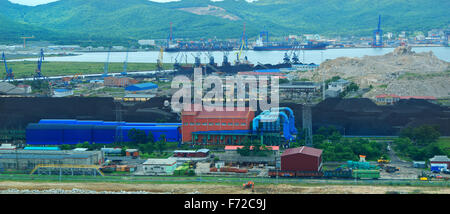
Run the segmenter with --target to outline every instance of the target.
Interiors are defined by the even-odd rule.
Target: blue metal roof
[[[220,130],[216,131],[204,131],[192,132],[192,134],[211,134],[209,135],[215,134],[213,135],[222,134],[250,134],[253,132],[250,130]]]
[[[54,91],[59,92],[67,92],[72,90],[70,89],[54,89]]]
[[[90,157],[90,155],[88,154],[16,154],[0,154],[0,159],[14,159],[18,158],[21,159],[85,159]]]
[[[280,72],[280,69],[264,69],[262,70],[255,70],[255,72]]]
[[[60,148],[58,147],[25,147],[24,150],[52,150],[50,151],[60,150]]]
[[[158,85],[157,85],[153,83],[143,83],[141,84],[137,84],[129,86],[124,89],[127,91],[139,91],[153,89],[158,88]]]

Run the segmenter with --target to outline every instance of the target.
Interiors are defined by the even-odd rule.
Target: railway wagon
[[[314,178],[322,178],[323,176],[323,172],[303,171],[292,171],[274,170],[269,170],[268,175],[273,178],[274,176],[275,178],[278,174],[278,177],[290,177],[295,178],[293,177]]]
[[[343,179],[354,178],[352,172],[352,170],[340,171],[334,171],[330,170],[313,172],[315,171],[289,171],[275,170],[271,169],[273,170],[269,170],[268,175],[273,178],[277,176],[278,174],[278,177],[295,178],[327,178],[325,179],[338,178]],[[364,175],[361,176],[364,177]]]
[[[380,178],[380,171],[378,170],[353,170],[352,172],[352,176],[353,178],[362,179],[376,179]]]

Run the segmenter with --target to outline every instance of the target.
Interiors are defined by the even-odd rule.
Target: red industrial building
[[[124,87],[138,83],[137,82],[137,80],[127,77],[122,77],[118,78],[114,77],[105,77],[104,80],[104,84],[105,86],[120,87]]]
[[[192,132],[219,131],[242,130],[249,130],[251,123],[255,116],[255,112],[246,107],[241,111],[237,111],[242,109],[235,108],[233,111],[226,111],[226,108],[222,111],[196,111],[192,108],[188,111],[183,110],[181,115],[182,123],[182,142],[200,142],[204,140],[205,135],[195,135],[195,140]],[[230,136],[219,137],[219,135],[214,137],[218,139],[207,139],[208,141],[215,142],[220,142],[224,143],[229,141]]]
[[[322,150],[309,147],[304,146],[296,148],[292,148],[285,150],[281,156],[281,170],[290,171],[320,171],[322,168]]]

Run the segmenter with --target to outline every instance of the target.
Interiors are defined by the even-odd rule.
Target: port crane
[[[124,62],[123,71],[121,74],[121,75],[125,75],[123,76],[127,75],[127,66],[128,60],[129,48],[128,48],[126,53],[126,57]]]
[[[14,74],[11,68],[8,68],[6,58],[4,52],[2,54],[2,60],[3,60],[6,72],[6,75],[5,80],[14,80]]]
[[[31,39],[35,38],[34,35],[30,37],[23,36],[25,37],[20,37],[23,39],[24,43],[23,44],[23,48],[26,48],[26,39]]]
[[[201,60],[200,56],[201,58],[201,53],[198,53],[196,57],[195,55],[191,53],[192,57],[193,56],[195,60],[194,66],[196,67],[200,67],[201,65]]]
[[[107,59],[104,66],[104,72],[102,76],[105,77],[109,76],[108,75],[108,69],[110,56],[111,48],[109,48],[107,56]]]
[[[227,66],[231,66],[231,65],[228,60],[229,52],[225,51],[223,54],[225,55],[223,55],[223,59],[222,66],[226,67],[225,66],[229,67]]]
[[[43,79],[47,78],[42,74],[41,70],[42,72],[42,63],[44,60],[44,52],[42,48],[40,51],[40,55],[37,62],[37,67],[35,71],[34,80],[39,79]]]
[[[159,56],[157,60],[157,70],[159,71],[163,70],[163,58],[164,48],[162,47],[161,46]]]
[[[378,26],[378,28],[377,29],[373,31],[373,38],[372,47],[375,48],[379,48],[383,47],[382,33],[381,26],[381,15],[379,15]]]
[[[246,29],[245,27],[245,23],[244,23],[242,39],[241,40],[241,45],[239,51],[236,55],[237,56],[237,60],[236,63],[241,63],[241,56],[244,49],[247,49],[247,38],[245,33]]]

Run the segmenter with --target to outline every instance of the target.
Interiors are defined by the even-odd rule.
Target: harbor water
[[[391,52],[395,49],[393,48],[346,48],[342,49],[310,50],[304,50],[297,52],[298,57],[302,63],[314,63],[318,64],[328,59],[335,59],[339,57],[357,57],[381,55]],[[255,65],[259,63],[267,64],[268,63],[274,64],[281,63],[286,51],[243,51],[241,57],[247,56],[248,60]],[[78,56],[45,57],[45,61],[64,62],[105,62],[108,54],[107,52],[84,52],[82,53],[74,53]],[[174,63],[176,58],[180,63],[194,63],[194,56],[200,55],[201,61],[203,64],[209,62],[209,58],[206,52],[183,52],[179,53],[165,52],[163,60],[164,63]],[[149,51],[147,52],[130,52],[128,58],[128,63],[155,63],[159,56],[159,51]],[[418,53],[431,51],[440,59],[450,62],[450,47],[413,47],[412,50]],[[126,52],[111,52],[109,60],[111,62],[124,62],[126,56]],[[221,64],[224,54],[223,52],[210,52],[215,59],[215,62]],[[228,57],[229,62],[235,62],[238,51],[230,51]],[[31,58],[19,60],[35,61],[36,59]],[[10,60],[13,61],[20,61],[18,60]]]

